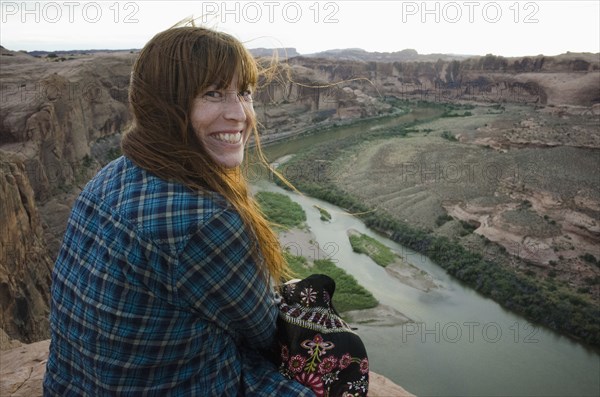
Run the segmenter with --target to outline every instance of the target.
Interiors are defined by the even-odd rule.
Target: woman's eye
[[[239,95],[241,95],[239,96],[245,100],[245,101],[250,102],[252,101],[252,92],[249,90],[243,90],[245,91],[241,91]]]
[[[236,96],[240,100],[247,102],[252,102],[252,94],[250,90],[246,90],[238,92],[234,91],[214,90],[209,90],[204,93],[203,96],[206,100],[213,102],[224,102],[228,96],[232,97],[233,101]]]
[[[220,101],[224,96],[222,92],[214,90],[210,91],[208,91],[204,93],[204,97],[205,97],[210,100],[216,101]]]

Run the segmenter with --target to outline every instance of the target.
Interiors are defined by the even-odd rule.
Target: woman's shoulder
[[[133,161],[123,156],[105,166],[88,184],[84,191],[100,200],[127,221],[146,231],[168,235],[184,233],[188,229],[208,221],[218,214],[231,209],[231,205],[219,194],[212,192],[201,192],[193,191],[184,185],[175,181],[165,180],[138,166]]]

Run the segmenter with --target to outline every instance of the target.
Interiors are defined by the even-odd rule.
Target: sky
[[[188,17],[197,18],[197,24],[231,33],[251,48],[293,47],[303,55],[331,49],[360,48],[368,51],[389,52],[415,48],[420,54],[440,53],[472,55],[496,54],[506,56],[555,55],[567,52],[600,52],[600,0],[568,1],[553,0],[523,1],[512,0],[482,1],[370,1],[364,0],[342,1],[270,1],[67,1],[0,1],[0,44],[10,50],[20,50],[123,49],[140,48],[155,34]]]

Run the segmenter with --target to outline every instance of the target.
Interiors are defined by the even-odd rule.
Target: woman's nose
[[[225,107],[224,112],[224,117],[228,119],[238,120],[245,121],[247,117],[247,113],[251,110],[252,104],[248,102],[236,92],[229,92],[225,95],[223,106]]]

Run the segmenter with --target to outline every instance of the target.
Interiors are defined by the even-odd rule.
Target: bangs
[[[201,68],[195,75],[201,79],[198,82],[198,92],[202,91],[211,85],[215,84],[217,89],[222,89],[229,86],[235,73],[238,72],[238,78],[237,85],[240,90],[245,90],[256,86],[258,78],[258,71],[256,62],[253,57],[240,42],[226,34],[220,33],[217,35],[211,35],[196,43],[193,53],[196,61],[195,64]]]

